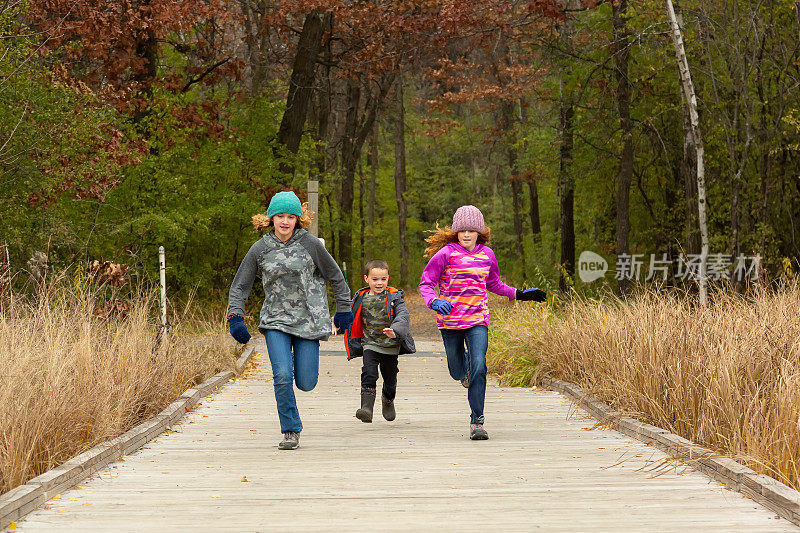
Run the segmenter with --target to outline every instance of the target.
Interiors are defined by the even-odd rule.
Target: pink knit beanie
[[[481,233],[485,232],[485,227],[483,215],[477,207],[470,205],[466,205],[458,208],[453,217],[453,221],[451,229],[455,233],[462,231],[475,231]]]

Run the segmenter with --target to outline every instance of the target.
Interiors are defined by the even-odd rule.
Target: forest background
[[[611,274],[589,286],[575,277],[575,251],[593,250],[614,265],[618,256],[640,254],[674,260],[700,252],[694,146],[663,1],[499,0],[479,3],[432,0],[317,1],[215,0],[0,0],[0,237],[2,274],[21,286],[48,269],[86,268],[93,259],[126,263],[137,277],[156,279],[158,245],[166,246],[171,295],[196,291],[202,298],[223,302],[237,266],[257,235],[250,216],[262,212],[274,192],[291,188],[302,194],[309,179],[320,181],[320,233],[337,262],[349,265],[351,287],[360,284],[356,271],[371,257],[387,258],[395,285],[415,287],[422,269],[425,232],[448,223],[457,206],[473,203],[484,212],[503,275],[513,284],[594,292],[604,286],[625,293],[634,285]],[[800,9],[796,1],[683,0],[677,4],[697,97],[704,140],[711,253],[730,258],[761,255],[761,281],[779,279],[799,267]],[[671,271],[666,283],[681,285]]]

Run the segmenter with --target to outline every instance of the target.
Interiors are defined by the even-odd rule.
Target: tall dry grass
[[[128,316],[101,317],[94,314],[99,304],[91,295],[78,296],[68,290],[50,289],[34,303],[6,305],[0,315],[0,494],[21,484],[100,442],[118,435],[157,413],[189,387],[224,369],[233,368],[234,352],[221,334],[196,335],[197,322],[185,312],[166,342],[158,343],[158,305],[153,293],[133,297]],[[211,324],[212,329],[221,330],[221,324]],[[193,334],[182,333],[189,326]]]
[[[737,459],[796,488],[800,488],[800,292],[795,286],[779,292],[743,297],[722,292],[712,295],[708,308],[696,307],[689,298],[674,294],[643,293],[625,302],[572,301],[556,312],[544,306],[517,305],[497,312],[490,341],[490,368],[510,384],[531,385],[546,376],[575,383],[613,407]]]

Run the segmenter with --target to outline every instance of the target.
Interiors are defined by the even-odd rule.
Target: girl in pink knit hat
[[[471,411],[470,420],[470,440],[487,440],[489,435],[484,428],[484,405],[486,385],[486,353],[488,345],[488,291],[520,301],[546,301],[546,293],[539,289],[519,290],[500,281],[498,265],[493,250],[489,248],[490,228],[485,225],[481,211],[476,206],[466,205],[458,208],[454,215],[452,227],[438,228],[426,240],[429,244],[424,255],[430,259],[423,272],[419,286],[421,294],[428,306],[437,312],[437,323],[443,339],[450,375],[468,389],[468,400]]]

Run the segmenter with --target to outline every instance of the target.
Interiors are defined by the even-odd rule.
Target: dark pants
[[[488,346],[488,328],[484,325],[477,325],[466,329],[440,329],[446,353],[449,371],[452,378],[458,381],[469,373],[468,402],[471,410],[470,423],[484,423],[484,408],[487,370],[486,361],[486,354]]]
[[[383,394],[387,399],[392,400],[395,398],[397,381],[398,367],[398,355],[384,354],[365,349],[363,353],[363,361],[361,379],[361,384],[362,388],[371,389],[376,389],[379,367],[383,382]]]

